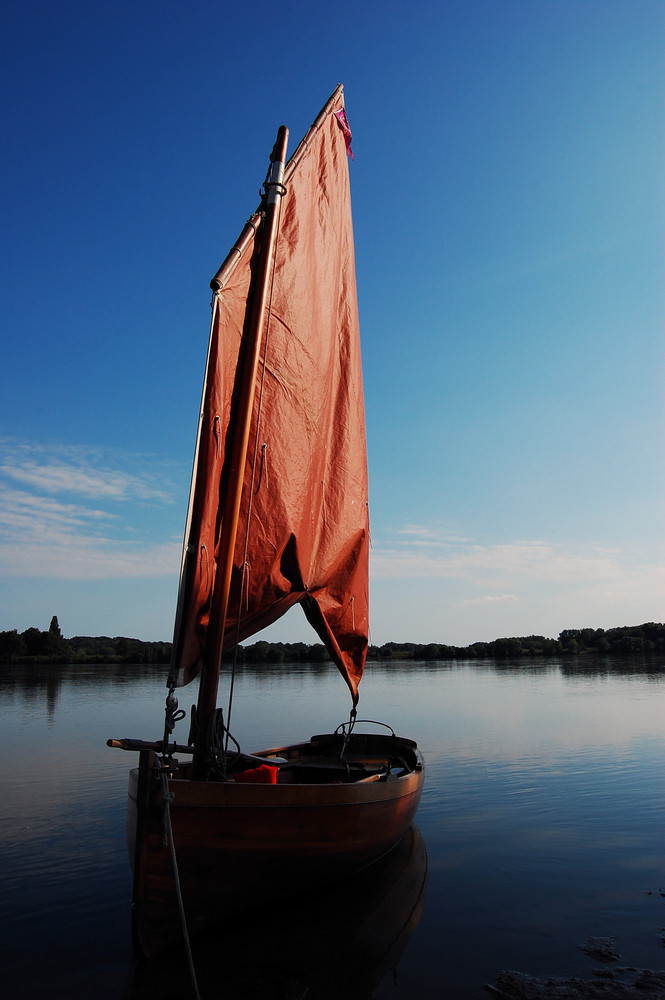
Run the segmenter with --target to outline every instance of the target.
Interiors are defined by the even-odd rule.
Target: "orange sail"
[[[278,233],[256,379],[223,645],[225,649],[267,627],[297,602],[335,660],[356,701],[368,642],[368,494],[364,412],[346,138],[342,93],[339,87],[286,167]],[[200,673],[210,622],[229,469],[239,381],[262,231],[260,213],[253,217],[217,277],[210,342],[177,615],[171,683],[183,685]]]

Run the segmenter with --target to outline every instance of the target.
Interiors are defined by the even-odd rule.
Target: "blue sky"
[[[661,0],[464,0],[460,2],[248,2],[25,3],[5,7],[0,43],[3,94],[2,219],[2,352],[0,410],[0,629],[46,627],[56,613],[64,634],[106,634],[170,640],[183,527],[209,323],[209,282],[257,201],[278,124],[290,126],[292,150],[337,83],[344,82],[355,155],[351,175],[368,431],[372,533],[372,640],[466,643],[506,636],[662,620],[665,595],[663,512],[663,194],[665,15]],[[297,608],[269,633],[274,639],[315,641]]]

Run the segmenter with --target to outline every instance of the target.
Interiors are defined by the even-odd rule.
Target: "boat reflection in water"
[[[304,997],[315,1000],[344,996],[346,1000],[369,1000],[375,987],[397,964],[421,916],[426,895],[427,853],[420,831],[413,825],[398,846],[385,857],[356,875],[304,895],[245,914],[241,926],[234,922],[221,923],[198,938],[193,945],[193,960],[200,993],[203,998],[222,997],[247,1000],[269,997],[276,1000]],[[125,1000],[152,1000],[192,995],[192,987],[184,949],[177,949],[152,961],[135,961],[131,973]]]

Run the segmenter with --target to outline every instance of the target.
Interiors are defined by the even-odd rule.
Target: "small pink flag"
[[[347,153],[353,160],[354,158],[351,148],[351,144],[352,134],[349,125],[345,110],[343,109],[334,113],[334,114],[343,133],[345,141]]]

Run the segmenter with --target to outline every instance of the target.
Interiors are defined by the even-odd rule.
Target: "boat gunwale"
[[[311,808],[323,805],[339,806],[365,804],[401,798],[416,793],[422,784],[424,771],[420,770],[383,781],[338,783],[260,784],[225,782],[203,782],[182,778],[169,778],[169,789],[175,796],[170,808],[175,809],[182,807],[195,808]]]
[[[397,736],[371,733],[354,733],[349,740],[349,753],[353,753],[353,744],[362,740],[370,743],[363,756],[389,757],[391,748],[401,751],[403,763],[409,769],[403,774],[371,775],[375,780],[362,780],[338,782],[308,781],[265,783],[252,783],[228,781],[202,781],[183,776],[179,778],[177,770],[168,776],[169,789],[174,795],[173,808],[311,808],[329,805],[334,806],[355,805],[394,800],[419,793],[424,781],[424,760],[416,744],[411,740]],[[324,734],[303,742],[261,751],[254,755],[270,765],[270,757],[287,757],[284,767],[303,765],[309,756],[314,758],[313,771],[316,767],[316,750],[320,751],[328,740],[341,746],[343,738],[338,734]],[[138,769],[133,769],[133,773],[138,777]],[[161,790],[156,793],[161,802]]]

